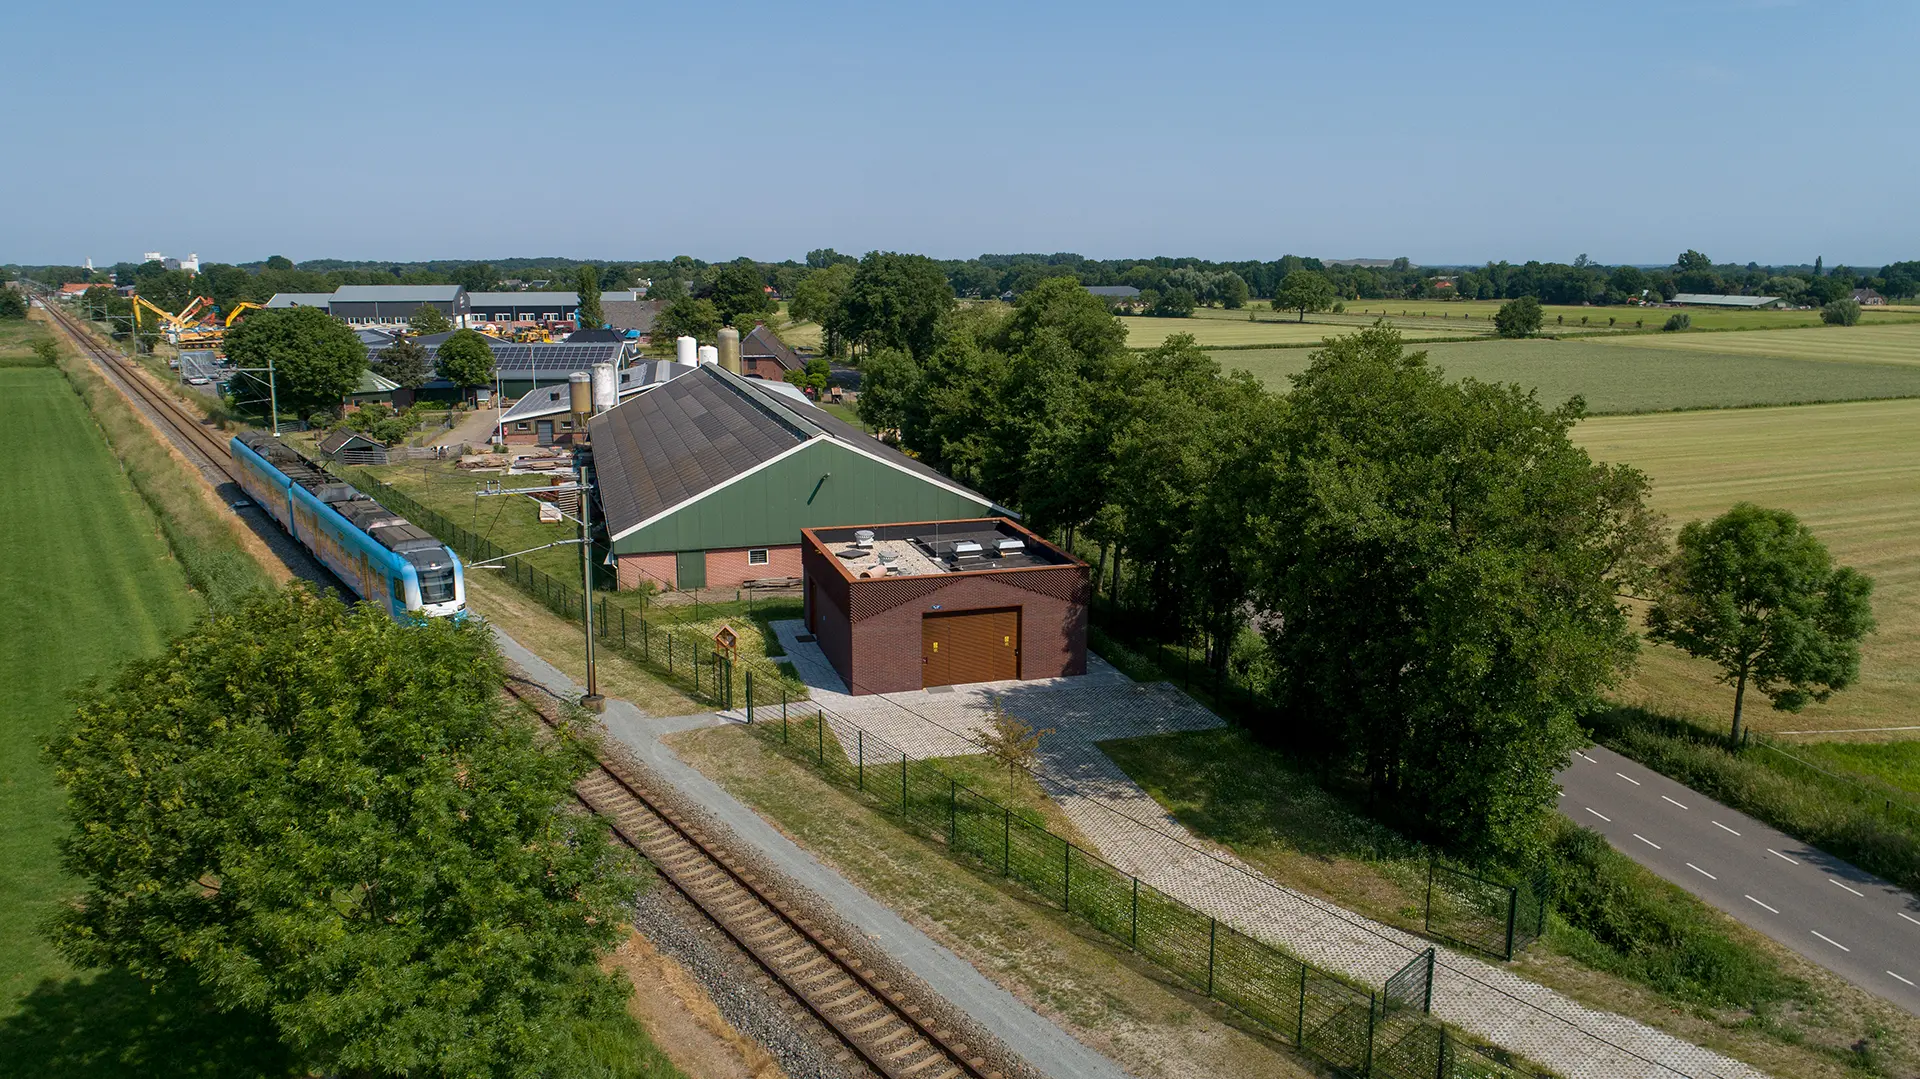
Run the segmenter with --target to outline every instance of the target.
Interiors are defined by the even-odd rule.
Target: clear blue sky
[[[291,258],[707,257],[799,258],[810,248],[913,250],[943,257],[1017,251],[1231,258],[1407,256],[1425,264],[1505,258],[1663,263],[1688,246],[1725,261],[1879,264],[1920,257],[1920,151],[1913,86],[1920,4],[1709,0],[1603,4],[1307,4],[554,4],[256,3],[244,6],[29,4],[9,12],[0,261],[113,263],[152,249],[222,261]]]

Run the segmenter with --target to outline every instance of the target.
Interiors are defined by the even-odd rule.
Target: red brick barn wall
[[[751,565],[748,561],[749,548],[714,549],[706,552],[707,588],[739,588],[745,581],[765,578],[800,577],[803,571],[799,544],[767,547],[769,561],[764,565]]]
[[[830,557],[809,544],[800,549],[804,578],[803,594],[806,607],[806,622],[826,657],[843,679],[851,686],[852,656],[852,628],[847,618],[849,584]]]
[[[676,555],[669,553],[626,554],[618,556],[616,569],[619,589],[638,589],[645,582],[650,581],[663,588],[673,588],[676,576]]]
[[[853,582],[848,585],[852,623],[848,667],[843,669],[853,693],[893,692],[922,688],[921,619],[938,605],[942,612],[1007,608],[1020,608],[1021,641],[1020,678],[1033,679],[1085,674],[1086,668],[1088,569],[1082,565]],[[820,641],[826,645],[824,617]]]

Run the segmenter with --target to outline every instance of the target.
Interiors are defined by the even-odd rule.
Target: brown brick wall
[[[802,544],[801,557],[805,579],[803,594],[806,607],[806,624],[815,636],[825,656],[851,687],[852,635],[846,613],[849,583],[829,561],[830,557],[809,544]]]
[[[676,569],[676,556],[672,553],[650,553],[646,554],[628,554],[618,556],[616,570],[619,589],[636,589],[645,581],[650,580],[663,588],[671,588],[675,585]]]
[[[706,552],[707,588],[739,588],[745,581],[764,578],[797,577],[803,575],[799,544],[767,547],[769,562],[763,565],[750,565],[748,561],[749,548],[713,549]]]

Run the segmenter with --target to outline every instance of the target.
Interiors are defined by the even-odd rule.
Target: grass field
[[[1920,741],[1892,742],[1821,742],[1795,745],[1792,750],[1794,754],[1832,771],[1870,777],[1893,787],[1915,794],[1920,794]]]
[[[1625,339],[1602,339],[1610,347],[1648,348],[1684,352],[1705,352],[1724,355],[1779,357],[1802,360],[1920,366],[1920,323],[1911,323],[1757,331],[1740,333],[1635,335]]]
[[[1168,337],[1180,333],[1191,334],[1202,347],[1239,347],[1263,345],[1293,345],[1316,344],[1328,337],[1350,332],[1367,320],[1344,320],[1331,324],[1318,320],[1320,315],[1305,323],[1279,319],[1263,313],[1259,321],[1248,321],[1244,312],[1219,312],[1187,318],[1167,318],[1123,316],[1119,319],[1128,329],[1128,346],[1136,348],[1156,347]],[[1471,326],[1457,320],[1452,327],[1416,325],[1403,326],[1403,333],[1411,340],[1489,332],[1485,325]]]
[[[1733,353],[1644,347],[1653,337],[1637,336],[1620,340],[1496,340],[1419,345],[1452,376],[1518,384],[1539,390],[1542,400],[1556,404],[1577,393],[1584,396],[1591,413],[1625,413],[1878,398],[1920,395],[1920,369],[1884,363],[1839,360],[1821,361]],[[1285,390],[1287,376],[1306,369],[1312,349],[1225,350],[1213,354],[1225,370],[1245,369],[1270,386]],[[1751,334],[1698,335],[1701,342],[1728,342]],[[1920,334],[1920,326],[1896,332]]]
[[[1761,731],[1829,730],[1920,725],[1920,544],[1920,409],[1920,401],[1889,401],[1787,408],[1594,418],[1582,423],[1573,436],[1598,459],[1630,463],[1645,470],[1653,480],[1653,502],[1675,528],[1686,521],[1715,516],[1740,499],[1794,511],[1829,547],[1838,561],[1860,569],[1875,580],[1873,604],[1880,629],[1864,643],[1861,683],[1798,714],[1777,713],[1750,695],[1746,719]],[[1723,725],[1731,711],[1731,691],[1712,680],[1717,669],[1665,647],[1648,647],[1633,681],[1620,692],[1626,702]],[[1881,737],[1914,737],[1918,730]]]
[[[1696,330],[1752,330],[1823,326],[1819,310],[1780,310],[1758,311],[1703,308],[1554,305],[1542,305],[1546,332],[1577,329],[1582,316],[1588,319],[1587,329],[1605,329],[1609,318],[1617,319],[1614,329],[1633,329],[1636,321],[1644,321],[1644,330],[1656,330],[1674,313],[1687,313]],[[1473,321],[1491,319],[1505,300],[1356,300],[1347,302],[1349,313],[1384,313],[1395,318],[1425,317],[1435,322],[1458,321],[1470,314]],[[1863,307],[1862,324],[1920,322],[1920,309],[1909,308]]]
[[[9,509],[0,516],[0,662],[6,692],[0,695],[0,864],[7,869],[0,883],[0,980],[0,1044],[5,1044],[7,1023],[28,995],[69,994],[81,980],[38,935],[39,923],[74,886],[58,870],[54,840],[65,830],[61,797],[40,754],[41,743],[68,708],[67,691],[89,677],[108,674],[127,658],[157,651],[168,637],[186,627],[200,609],[148,509],[125,477],[80,398],[56,368],[2,367],[0,392],[10,405],[0,416],[0,435],[13,451],[0,458],[0,489],[8,493]]]

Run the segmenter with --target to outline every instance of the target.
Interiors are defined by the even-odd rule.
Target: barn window
[[[748,559],[749,565],[757,566],[770,564],[769,551],[766,549],[750,549],[748,552]]]
[[[523,421],[516,423],[516,431],[525,431],[529,430],[529,424]]]

